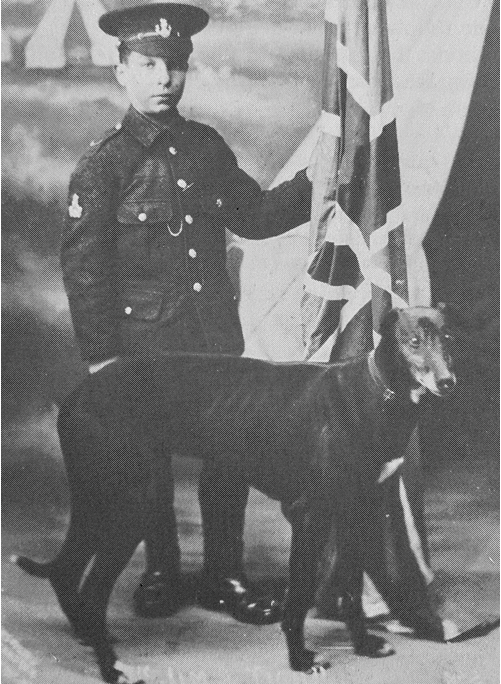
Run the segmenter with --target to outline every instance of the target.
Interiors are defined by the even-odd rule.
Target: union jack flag
[[[312,215],[310,241],[313,254],[307,273],[302,307],[307,358],[313,360],[335,360],[369,351],[378,339],[378,327],[382,316],[389,307],[408,305],[407,278],[397,136],[388,39],[385,0],[329,0],[326,6],[323,93],[320,137],[314,154]]]
[[[302,306],[306,359],[313,361],[335,361],[369,352],[379,340],[379,324],[386,311],[395,306],[408,307],[407,273],[396,123],[391,71],[385,0],[327,0],[326,11],[322,110],[319,137],[310,165],[313,173],[313,191],[310,242],[311,257],[306,278]],[[396,615],[403,614],[403,605],[411,603],[414,611],[426,603],[426,585],[434,578],[428,563],[420,473],[418,436],[416,430],[407,448],[404,465],[398,477],[389,477],[378,494],[379,502],[372,514],[372,550],[367,573]],[[335,579],[335,533],[329,541],[320,591],[320,607],[329,611],[329,590]]]

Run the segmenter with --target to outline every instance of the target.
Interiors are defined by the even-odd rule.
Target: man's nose
[[[158,83],[168,85],[171,80],[171,76],[170,72],[165,63],[159,62],[156,67]]]

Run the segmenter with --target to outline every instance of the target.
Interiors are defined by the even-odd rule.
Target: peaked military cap
[[[116,37],[130,49],[138,52],[147,56],[158,56],[167,57],[176,56],[187,57],[191,54],[193,47],[191,36],[201,31],[208,24],[209,16],[202,8],[182,3],[155,3],[124,9],[111,11],[102,15],[99,20],[99,26],[107,34]]]

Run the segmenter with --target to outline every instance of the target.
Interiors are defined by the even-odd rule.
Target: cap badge
[[[168,38],[171,34],[172,28],[165,18],[160,18],[160,23],[155,26],[155,33],[159,35],[164,38]]]
[[[69,216],[77,219],[81,218],[83,212],[83,208],[79,204],[79,197],[76,193],[73,194],[71,203],[68,210]]]

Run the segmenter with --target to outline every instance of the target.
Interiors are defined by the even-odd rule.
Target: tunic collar
[[[164,122],[159,122],[139,112],[131,105],[122,122],[122,126],[128,130],[143,146],[148,147],[152,145],[159,136],[166,131],[173,132],[181,126],[184,121],[184,119],[175,108],[172,112],[168,119]]]

